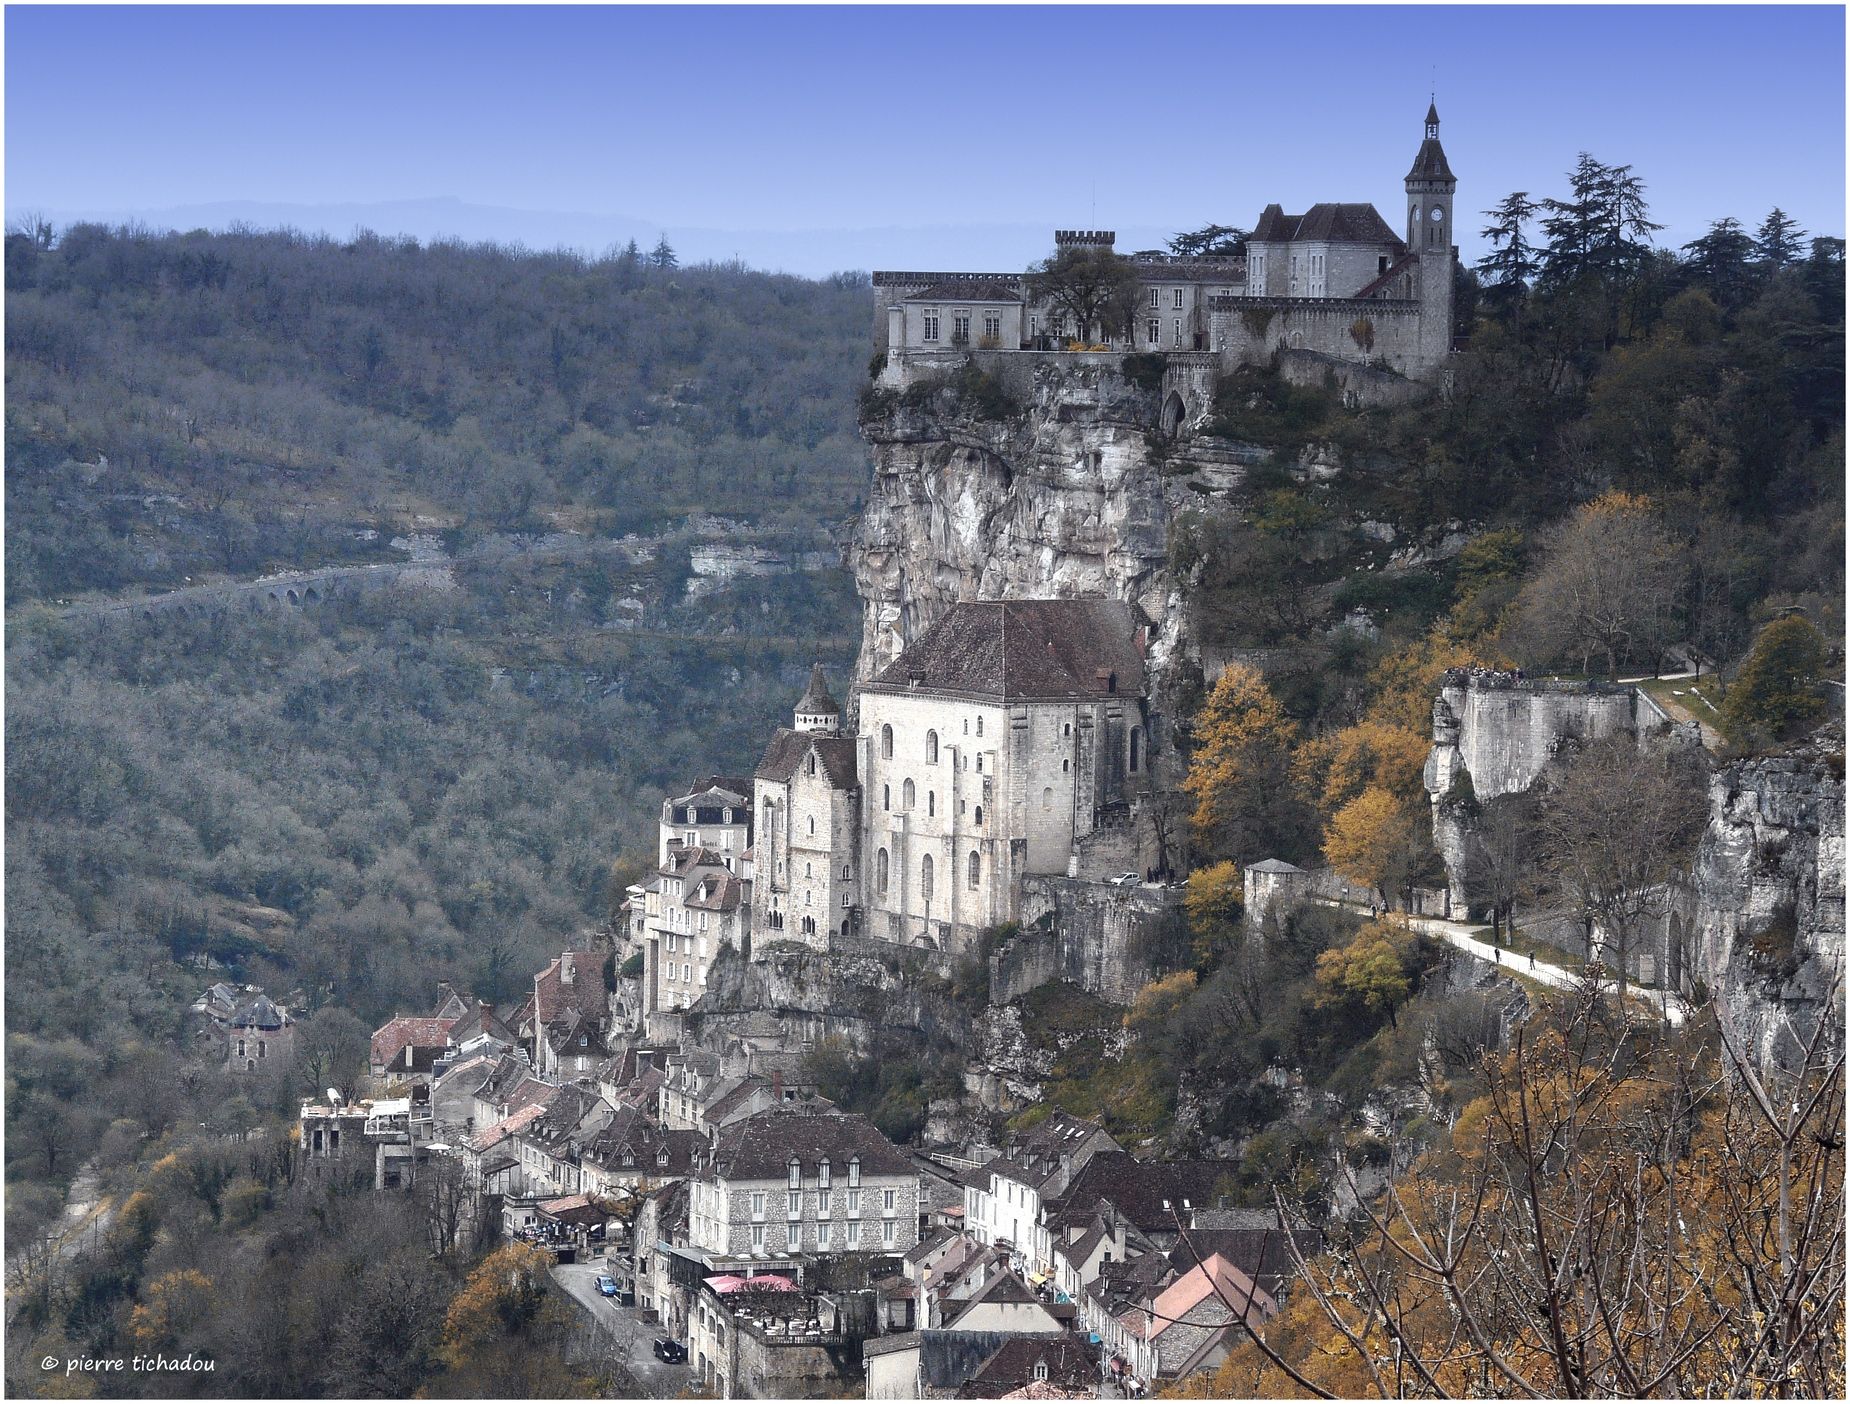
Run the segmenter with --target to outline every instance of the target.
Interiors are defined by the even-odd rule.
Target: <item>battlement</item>
[[[1115,244],[1116,232],[1108,230],[1055,230],[1055,247],[1076,246],[1102,246],[1109,247]]]

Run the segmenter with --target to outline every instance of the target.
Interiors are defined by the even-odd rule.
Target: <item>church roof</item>
[[[817,751],[820,766],[834,790],[852,789],[857,783],[857,767],[854,738],[780,728],[773,737],[755,773],[758,778],[786,782],[794,776],[812,747]]]
[[[795,709],[798,714],[839,714],[840,710],[828,687],[822,665],[818,662],[813,664],[808,686]]]
[[[909,690],[915,686],[934,691],[1001,700],[1021,698],[1063,699],[1091,697],[1111,692],[1135,698],[1144,692],[1143,661],[1131,608],[1122,601],[1092,599],[961,602],[952,606],[867,686],[870,690]]]
[[[1408,174],[1408,179],[1436,179],[1450,181],[1455,180],[1439,139],[1435,136],[1424,139],[1411,169]]]
[[[1318,203],[1303,215],[1286,215],[1278,204],[1267,205],[1250,237],[1250,242],[1281,242],[1308,241],[1403,245],[1397,236],[1371,203]]]

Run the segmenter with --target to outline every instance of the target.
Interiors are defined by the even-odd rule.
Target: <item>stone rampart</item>
[[[1110,1002],[1128,1006],[1143,985],[1164,972],[1164,952],[1180,944],[1175,938],[1181,923],[1180,889],[1150,884],[1119,885],[1058,876],[1034,875],[1023,879],[1021,934],[991,960],[992,1002],[1006,1002],[1051,979],[1065,979]]]
[[[1353,364],[1383,366],[1412,378],[1432,369],[1423,363],[1420,336],[1423,306],[1416,300],[1266,297],[1214,297],[1209,303],[1210,344],[1228,366],[1266,364],[1279,352],[1310,351]]]

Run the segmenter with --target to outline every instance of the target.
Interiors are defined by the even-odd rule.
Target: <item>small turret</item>
[[[813,665],[808,687],[796,707],[794,717],[796,731],[836,732],[840,725],[840,708],[830,692],[820,662]]]

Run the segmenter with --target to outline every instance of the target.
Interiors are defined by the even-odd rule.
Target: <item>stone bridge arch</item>
[[[1160,426],[1164,435],[1173,438],[1179,435],[1189,417],[1188,404],[1178,389],[1171,389],[1163,401],[1160,417]]]

